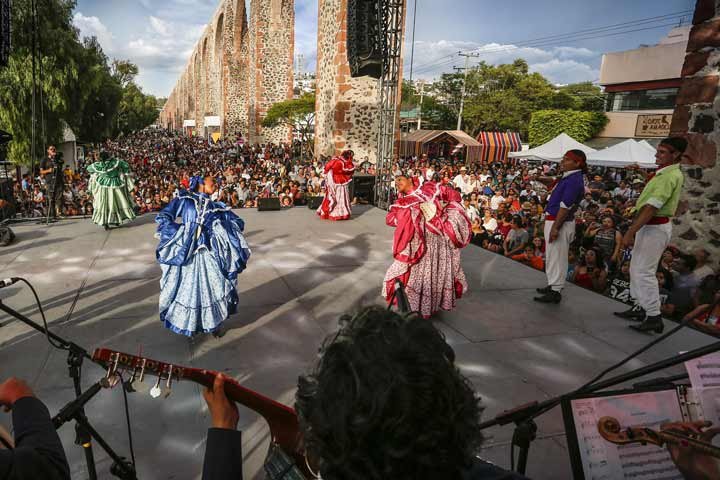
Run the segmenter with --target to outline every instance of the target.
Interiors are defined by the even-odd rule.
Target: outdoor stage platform
[[[161,327],[157,311],[160,271],[155,261],[154,215],[145,215],[128,226],[107,232],[87,220],[69,219],[48,227],[32,224],[14,225],[17,242],[0,250],[0,277],[24,276],[37,288],[53,331],[87,348],[107,347],[176,364],[224,371],[250,388],[292,405],[297,376],[313,362],[322,339],[335,329],[340,314],[362,304],[382,301],[379,295],[383,276],[391,261],[392,228],[385,226],[383,210],[356,206],[351,222],[322,222],[307,207],[275,212],[238,211],[246,221],[246,235],[253,252],[247,270],[239,276],[240,312],[228,321],[229,332],[220,340],[206,335],[190,341]],[[571,390],[653,338],[627,329],[627,323],[610,315],[623,305],[570,285],[560,306],[533,303],[534,288],[544,285],[544,274],[471,245],[463,251],[463,263],[471,289],[454,312],[442,314],[434,321],[454,347],[460,368],[473,382],[485,405],[485,420],[503,410],[533,400],[541,400]],[[200,476],[206,433],[210,420],[197,384],[175,383],[172,395],[163,401],[138,392],[129,396],[139,480],[194,479]],[[54,413],[74,396],[66,365],[66,354],[49,347],[44,337],[2,314],[0,324],[0,380],[13,375],[26,379]],[[554,480],[571,478],[561,413],[557,409],[539,418],[538,438],[530,449],[528,475],[532,478]],[[121,390],[102,391],[87,406],[88,418],[122,456],[129,456]],[[246,478],[257,478],[269,439],[265,422],[247,409],[240,408]],[[711,342],[711,338],[687,329],[628,365],[633,368]],[[508,468],[512,426],[486,430],[487,441],[480,456]],[[30,290],[19,284],[0,290],[1,301],[40,322]],[[74,428],[67,424],[60,430],[75,480],[87,478],[81,449],[73,444]],[[104,376],[104,371],[88,362],[82,372],[85,388]],[[99,478],[110,479],[108,458],[95,446]],[[7,426],[10,416],[0,413],[0,422]]]

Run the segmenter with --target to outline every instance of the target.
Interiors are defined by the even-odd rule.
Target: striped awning
[[[481,144],[481,161],[484,163],[499,161],[503,162],[506,161],[510,152],[515,152],[523,150],[519,133],[515,132],[480,132],[477,137],[477,141]]]

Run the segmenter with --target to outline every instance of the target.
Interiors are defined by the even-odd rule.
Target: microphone
[[[0,288],[3,288],[14,284],[21,280],[19,277],[10,277],[12,278],[8,278],[1,280],[0,281]]]
[[[395,293],[398,307],[401,313],[406,313],[410,312],[410,307],[408,299],[401,281],[396,279],[394,287],[395,287]]]

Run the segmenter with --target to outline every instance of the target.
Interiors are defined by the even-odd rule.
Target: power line
[[[674,20],[685,17],[690,11],[684,11],[625,22],[566,33],[548,36],[517,42],[511,42],[512,45],[495,49],[488,49],[482,50],[478,53],[486,54],[513,50],[523,47],[528,48],[542,46],[548,46],[557,42],[586,40],[630,33],[675,25]],[[455,53],[437,58],[419,65],[415,71],[420,72],[450,63],[455,59]],[[673,23],[665,23],[643,28],[633,28],[638,26],[661,21],[666,22],[673,19]],[[484,47],[479,47],[474,49],[464,51],[463,53],[476,52]]]
[[[641,28],[627,30],[599,35],[591,35],[587,36],[560,40],[564,42],[568,40],[577,41],[589,40],[627,34],[642,31],[675,26],[675,22]],[[524,45],[511,45],[499,48],[481,50],[477,53],[484,55],[519,50],[525,48],[533,48],[553,46],[559,46],[558,41],[545,41],[537,43]],[[424,73],[451,64],[454,60],[454,56],[449,56],[451,59],[436,63],[426,63],[416,69],[415,73]]]

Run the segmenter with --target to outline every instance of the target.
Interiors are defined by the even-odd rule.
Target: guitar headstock
[[[627,427],[623,429],[618,420],[612,417],[602,417],[598,422],[598,432],[604,439],[614,444],[623,445],[635,443],[646,444],[651,444],[661,446],[665,445],[665,440],[655,431],[651,429],[642,427]]]
[[[129,372],[130,377],[126,384],[126,388],[130,391],[140,391],[147,390],[148,385],[144,383],[145,376],[150,375],[158,378],[154,386],[150,389],[150,393],[153,398],[162,396],[166,397],[170,395],[173,380],[180,380],[186,377],[186,368],[139,356],[133,355],[108,349],[96,349],[92,356],[93,361],[102,365],[107,369],[107,377],[113,384],[117,383],[118,373]]]

